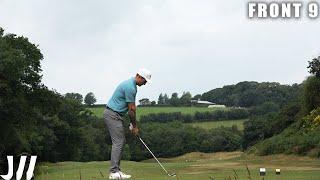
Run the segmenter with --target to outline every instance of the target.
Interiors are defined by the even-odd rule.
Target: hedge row
[[[188,123],[189,122],[210,121],[215,121],[233,119],[241,119],[248,118],[250,114],[247,109],[232,109],[227,111],[221,110],[213,111],[201,112],[197,112],[194,114],[182,114],[181,112],[163,113],[153,113],[141,116],[140,118],[140,122],[144,123],[149,122],[159,122],[164,123],[174,121],[180,121]]]

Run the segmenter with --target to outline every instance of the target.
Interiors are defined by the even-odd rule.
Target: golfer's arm
[[[128,103],[128,114],[131,122],[134,128],[135,126],[136,128],[136,107],[135,103]]]

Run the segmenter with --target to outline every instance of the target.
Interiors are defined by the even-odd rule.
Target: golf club
[[[139,136],[137,136],[139,139],[150,153],[162,168],[168,176],[174,177],[177,175],[174,173],[168,173],[168,172],[163,166],[160,162],[152,152],[145,143]]]
[[[138,134],[137,136],[142,143],[154,158],[165,172],[168,176],[173,177],[177,176],[176,175],[175,173],[169,173],[160,162],[149,148],[146,144],[141,138]],[[129,128],[130,130],[132,129],[132,125],[130,122],[130,126]]]

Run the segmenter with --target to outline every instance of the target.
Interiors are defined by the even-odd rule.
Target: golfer
[[[112,143],[111,159],[111,163],[109,179],[127,179],[131,177],[131,175],[128,175],[122,172],[120,168],[120,163],[125,142],[125,135],[123,123],[123,116],[128,112],[129,117],[132,125],[131,132],[134,136],[138,135],[139,130],[136,121],[136,107],[135,102],[137,90],[137,86],[141,86],[147,84],[145,83],[150,82],[151,76],[151,72],[146,69],[140,69],[137,74],[133,77],[119,84],[106,106],[104,113],[104,120],[107,128],[111,137]]]

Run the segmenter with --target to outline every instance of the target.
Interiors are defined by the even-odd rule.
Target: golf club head
[[[177,176],[176,175],[175,173],[168,173],[168,176],[173,177]]]

